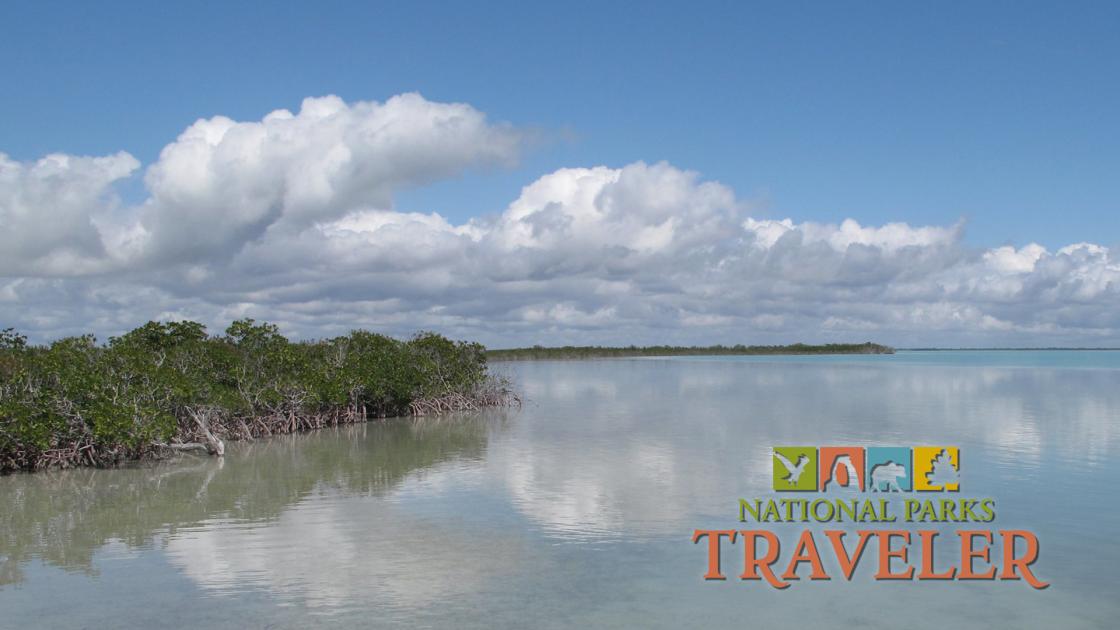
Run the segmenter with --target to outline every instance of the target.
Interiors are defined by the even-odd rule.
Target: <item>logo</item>
[[[738,500],[738,526],[694,530],[691,541],[696,545],[706,540],[707,580],[726,580],[722,555],[726,546],[740,546],[736,556],[743,570],[737,577],[746,584],[761,580],[780,590],[808,576],[809,580],[853,579],[864,555],[875,555],[873,580],[964,581],[986,580],[1023,581],[1035,589],[1046,589],[1049,584],[1037,578],[1033,568],[1041,550],[1037,535],[1030,530],[995,527],[996,501],[991,497],[934,496],[917,493],[958,493],[961,488],[961,454],[957,446],[774,446],[771,453],[773,491],[798,494]],[[935,546],[954,545],[956,553],[935,553]],[[799,534],[789,528],[801,526]]]
[[[817,449],[813,447],[774,447],[773,462],[773,481],[775,490],[792,491],[817,491]]]
[[[954,446],[923,446],[907,447],[885,446],[868,447],[842,446],[775,446],[773,450],[773,490],[781,491],[827,492],[831,491],[899,493],[917,491],[921,492],[960,491],[960,450]]]
[[[912,482],[913,476],[911,449],[904,447],[869,447],[866,452],[870,490],[874,492],[910,492],[913,488]]]
[[[959,491],[959,449],[952,447],[914,447],[914,454],[915,490],[920,491]]]
[[[865,487],[865,453],[862,447],[821,447],[820,452],[820,487],[822,491],[837,489],[863,491]]]

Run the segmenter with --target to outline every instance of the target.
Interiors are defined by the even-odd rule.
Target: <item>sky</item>
[[[364,327],[400,336],[428,328],[500,347],[536,343],[766,343],[873,340],[900,345],[1120,345],[1120,176],[1120,6],[1113,3],[644,3],[401,3],[103,3],[12,2],[0,7],[0,326],[14,326],[39,342],[88,331],[105,337],[152,319],[198,318],[217,332],[235,317],[267,318],[295,337],[319,337]]]

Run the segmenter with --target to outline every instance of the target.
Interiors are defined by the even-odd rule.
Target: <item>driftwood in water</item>
[[[165,444],[160,442],[155,446],[181,452],[194,451],[200,451],[220,457],[224,455],[224,442],[214,434],[211,428],[211,419],[220,417],[217,410],[206,407],[187,408],[187,414],[195,422],[195,428],[183,432],[190,436],[194,437],[196,441]]]
[[[190,409],[189,407],[188,412],[196,422],[208,448],[211,454],[219,456],[224,456],[224,443],[211,430],[210,418],[215,417],[219,415],[216,410],[208,408]]]
[[[199,451],[209,454],[210,450],[206,444],[198,443],[154,443],[158,447],[180,452]]]

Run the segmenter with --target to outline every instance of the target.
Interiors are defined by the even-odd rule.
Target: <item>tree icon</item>
[[[930,486],[941,488],[946,488],[951,484],[955,484],[959,482],[959,472],[956,466],[953,465],[951,457],[947,450],[941,449],[932,460],[932,469],[925,474]]]

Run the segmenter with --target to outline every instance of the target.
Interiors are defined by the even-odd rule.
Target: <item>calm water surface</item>
[[[0,477],[0,628],[162,627],[295,628],[323,625],[342,627],[695,627],[721,624],[820,627],[854,622],[872,627],[1015,627],[1114,628],[1120,615],[1117,490],[1120,485],[1120,352],[910,352],[880,357],[722,357],[496,364],[515,379],[528,401],[524,409],[436,419],[402,420],[233,445],[224,460],[190,458],[124,470],[86,470]],[[694,528],[737,529],[738,498],[770,497],[770,446],[796,444],[950,444],[962,447],[962,497],[994,497],[998,528],[1033,529],[1043,542],[1035,571],[1053,586],[1037,592],[1022,582],[875,582],[873,553],[850,581],[798,582],[783,592],[733,578],[741,569],[738,545],[724,551],[727,582],[704,582],[705,549],[689,542]],[[803,525],[771,526],[790,545]],[[937,560],[952,563],[954,550],[944,549]]]

